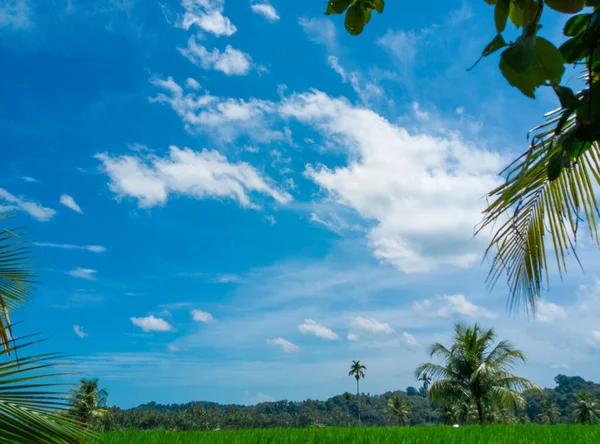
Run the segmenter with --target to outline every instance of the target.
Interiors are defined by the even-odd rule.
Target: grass
[[[550,444],[581,443],[600,444],[600,426],[562,425],[527,425],[501,426],[470,426],[455,428],[444,426],[421,427],[355,428],[297,429],[263,429],[220,431],[166,431],[160,430],[142,431],[134,430],[122,432],[108,432],[102,435],[102,444],[156,444],[160,443],[177,444],[197,443],[212,444],[284,444],[327,443],[361,444],[365,443],[380,444],[442,444],[462,443],[469,444],[492,444],[537,443]]]

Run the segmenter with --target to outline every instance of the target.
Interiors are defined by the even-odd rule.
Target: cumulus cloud
[[[168,157],[148,156],[134,156],[126,155],[113,157],[106,154],[99,154],[95,157],[102,162],[102,169],[110,178],[109,188],[120,197],[131,197],[137,199],[139,207],[147,208],[165,204],[170,194],[189,196],[197,199],[210,198],[225,198],[234,200],[244,207],[258,208],[251,200],[250,193],[256,193],[268,196],[279,203],[290,202],[291,196],[287,193],[276,189],[267,178],[262,177],[257,170],[247,163],[230,163],[225,156],[216,151],[203,150],[199,153],[188,148],[180,149],[171,145]]]
[[[66,194],[62,194],[60,198],[60,203],[76,212],[80,214],[84,213],[83,212],[79,206],[72,197]]]
[[[15,196],[4,189],[0,187],[0,201],[3,200],[9,203],[7,207],[11,209],[18,209],[24,211],[37,220],[42,222],[49,221],[56,213],[56,211],[50,208],[45,207],[35,202],[24,199],[24,198]]]
[[[209,52],[204,46],[197,43],[195,37],[191,36],[189,39],[187,48],[178,48],[181,54],[193,63],[205,69],[210,69],[222,72],[227,75],[246,75],[250,71],[252,59],[250,55],[227,45],[223,52],[216,48]]]
[[[197,322],[210,323],[216,322],[212,314],[201,310],[194,309],[191,312],[192,319]]]
[[[461,294],[455,295],[440,295],[433,299],[427,299],[413,302],[413,310],[420,315],[442,318],[449,318],[457,316],[464,316],[474,318],[482,318],[495,319],[497,315],[482,307],[478,306],[467,300],[465,296]]]
[[[70,249],[85,250],[96,253],[102,253],[108,251],[105,247],[97,245],[83,245],[63,244],[49,243],[37,242],[33,245],[44,247],[56,248],[65,249]]]
[[[261,15],[271,22],[274,22],[280,20],[278,13],[272,5],[268,3],[256,3],[251,5],[251,10],[255,13]]]
[[[271,129],[268,117],[276,111],[275,103],[257,99],[246,101],[239,99],[224,98],[211,95],[207,92],[200,94],[194,89],[186,93],[182,87],[170,77],[166,79],[154,78],[150,82],[164,91],[150,98],[150,102],[168,104],[179,116],[185,124],[186,129],[206,132],[223,142],[233,142],[241,135],[246,135],[258,142],[268,142],[276,140],[282,140],[286,137],[283,132]]]
[[[318,337],[329,340],[334,340],[339,339],[338,335],[330,329],[322,325],[311,319],[305,319],[303,323],[298,326],[299,331],[304,334],[311,334]]]
[[[536,306],[535,313],[534,312],[535,320],[538,322],[546,324],[553,324],[558,321],[563,320],[567,318],[567,314],[564,308],[556,304],[549,302],[540,301]]]
[[[74,325],[73,328],[75,334],[82,339],[88,337],[88,334],[84,332],[83,327],[82,327],[78,325]]]
[[[268,344],[280,346],[283,351],[287,353],[298,351],[300,347],[282,338],[277,338],[273,339],[267,339],[266,342]]]
[[[407,332],[403,332],[401,335],[401,340],[407,345],[411,347],[417,347],[420,345],[417,339],[411,334]]]
[[[481,197],[501,181],[497,176],[503,163],[500,155],[468,145],[455,134],[437,136],[426,134],[412,134],[370,110],[352,105],[345,100],[332,98],[318,90],[285,98],[279,110],[283,116],[293,117],[314,127],[337,149],[343,148],[349,155],[348,165],[332,168],[322,165],[309,165],[304,173],[330,195],[328,196],[342,206],[352,208],[365,219],[374,222],[367,235],[369,243],[377,258],[393,264],[405,273],[428,272],[439,266],[451,265],[462,268],[470,267],[480,256],[485,239],[473,239],[473,227],[480,221],[485,202]]]
[[[160,332],[167,332],[175,330],[167,321],[161,318],[157,318],[152,315],[148,315],[150,316],[138,318],[136,317],[131,317],[130,319],[133,324],[141,328],[145,332],[149,332],[153,331]]]
[[[69,275],[80,279],[89,280],[96,280],[95,273],[96,275],[96,270],[77,267],[73,270],[72,270],[65,273]]]
[[[224,0],[184,0],[180,3],[185,10],[184,14],[178,25],[180,27],[188,31],[193,25],[197,26],[202,30],[206,32],[211,33],[218,37],[223,36],[230,36],[236,32],[237,28],[232,24],[231,20],[223,15],[224,9]]]
[[[356,330],[374,334],[390,334],[394,333],[394,331],[389,324],[384,322],[380,322],[372,317],[355,316],[351,316],[349,319],[350,328]]]

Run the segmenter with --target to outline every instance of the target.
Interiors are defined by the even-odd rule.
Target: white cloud
[[[328,57],[328,64],[334,71],[340,75],[344,83],[349,83],[357,94],[363,103],[368,103],[370,100],[384,96],[385,92],[380,86],[374,83],[365,81],[362,75],[357,71],[347,72],[340,63],[338,57],[332,55]]]
[[[38,180],[32,177],[28,176],[23,176],[22,179],[23,181],[33,183],[37,183],[38,181]]]
[[[286,136],[282,131],[272,130],[267,119],[268,115],[276,111],[275,105],[271,102],[255,99],[247,101],[239,99],[230,99],[213,96],[206,92],[198,94],[193,90],[185,94],[182,87],[170,77],[165,80],[157,78],[152,78],[151,83],[167,92],[168,94],[160,93],[155,97],[150,98],[150,102],[163,103],[170,105],[186,125],[186,129],[207,132],[214,136],[222,142],[233,142],[239,135],[246,135],[258,142],[268,142],[276,140],[284,140]]]
[[[592,331],[591,336],[593,346],[594,345],[600,348],[600,330],[594,330],[596,331]]]
[[[224,0],[184,0],[180,3],[186,11],[178,26],[188,31],[194,24],[204,31],[211,33],[218,37],[221,36],[230,36],[235,33],[237,29],[232,23],[229,18],[223,15],[224,7]]]
[[[420,345],[417,339],[411,334],[407,332],[403,332],[401,336],[401,340],[407,345],[411,347],[416,347]]]
[[[67,274],[74,277],[87,280],[96,280],[95,274],[96,270],[77,267],[73,270],[66,272],[66,274]]]
[[[194,79],[190,77],[186,81],[186,87],[190,89],[197,90],[199,90],[201,87],[199,83]]]
[[[338,335],[330,329],[322,325],[311,319],[305,319],[303,324],[298,325],[299,331],[304,334],[311,334],[318,337],[329,340],[335,340],[340,339]]]
[[[478,306],[467,300],[465,296],[461,294],[455,295],[440,295],[433,299],[429,299],[413,302],[413,309],[416,313],[421,315],[442,318],[450,318],[456,316],[465,316],[473,318],[484,318],[493,319],[498,316],[483,307]]]
[[[31,11],[28,0],[4,0],[0,6],[0,28],[6,27],[15,29],[16,30],[29,28],[33,24],[30,17]]]
[[[211,69],[220,71],[227,75],[247,75],[252,65],[252,59],[250,55],[234,48],[229,45],[226,46],[225,51],[221,52],[216,48],[209,52],[204,46],[197,43],[194,36],[189,37],[187,48],[178,48],[181,54],[195,64],[205,69]]]
[[[139,157],[126,155],[112,157],[106,154],[95,155],[102,163],[102,168],[111,179],[109,185],[111,190],[121,197],[132,197],[138,200],[138,206],[146,208],[165,204],[170,194],[190,196],[197,199],[210,198],[226,198],[234,200],[244,207],[256,208],[250,197],[250,193],[259,193],[270,197],[279,203],[290,202],[291,196],[287,193],[276,189],[249,164],[242,162],[235,164],[228,162],[227,158],[216,151],[205,150],[198,152],[187,148],[181,149],[171,145],[168,157],[149,156]]]
[[[274,216],[272,215],[267,215],[266,214],[265,219],[270,225],[276,225],[276,220]]]
[[[79,206],[72,197],[66,194],[62,194],[60,198],[60,203],[78,213],[82,214],[83,212]]]
[[[85,250],[96,253],[102,253],[108,251],[105,247],[97,245],[85,245],[81,246],[79,245],[65,244],[47,243],[37,242],[33,245],[44,247],[56,248],[65,249],[70,249]]]
[[[15,196],[8,192],[8,191],[0,187],[0,200],[4,200],[11,204],[7,207],[20,209],[39,221],[45,222],[50,220],[57,212],[53,209],[44,207],[36,202],[25,200],[24,198]]]
[[[175,330],[168,322],[161,318],[157,318],[151,315],[141,318],[133,317],[129,318],[133,324],[141,328],[145,332],[149,332],[153,331],[160,332],[167,332]]]
[[[536,309],[534,315],[537,322],[548,324],[553,324],[557,321],[566,319],[567,315],[566,311],[560,306],[556,304],[549,302],[540,301],[536,305]]]
[[[297,351],[301,348],[300,347],[282,338],[277,338],[273,339],[267,339],[266,342],[268,344],[280,346],[284,352],[288,353]]]
[[[77,336],[81,338],[85,338],[88,337],[88,334],[84,332],[83,327],[76,325],[74,325],[73,328],[74,332]]]
[[[280,20],[280,18],[277,12],[273,6],[267,3],[257,3],[251,5],[251,8],[254,13],[264,16],[268,21],[274,22]]]
[[[167,347],[168,350],[172,352],[176,352],[180,351],[180,349],[172,344],[169,344]]]
[[[350,328],[356,330],[362,331],[375,334],[391,334],[395,332],[388,323],[378,321],[374,318],[370,317],[356,316],[349,317]]]
[[[347,335],[347,340],[350,341],[358,341],[360,339],[359,335],[355,333],[349,332]]]
[[[403,68],[409,68],[415,60],[417,54],[420,37],[416,35],[413,31],[394,31],[388,30],[386,34],[376,42],[383,47],[399,61]]]
[[[333,22],[326,18],[310,18],[300,17],[299,23],[309,39],[314,42],[321,44],[327,47],[330,52],[335,52],[337,48],[337,41],[336,28]]]
[[[192,319],[197,322],[209,323],[213,323],[216,322],[211,313],[206,312],[201,310],[193,309],[195,310],[191,310]]]
[[[352,208],[365,219],[374,222],[367,235],[369,243],[376,257],[393,264],[405,273],[428,272],[439,266],[450,265],[468,269],[480,256],[486,240],[481,236],[473,240],[473,228],[480,221],[485,202],[481,197],[501,182],[496,173],[502,169],[503,161],[499,155],[467,144],[455,133],[439,136],[409,133],[406,129],[393,124],[371,110],[353,106],[345,100],[329,98],[324,92],[314,91],[285,98],[279,110],[284,117],[294,117],[320,131],[333,148],[345,150],[349,157],[348,165],[332,168],[322,165],[308,165],[305,174],[328,193],[328,197],[342,206]]]

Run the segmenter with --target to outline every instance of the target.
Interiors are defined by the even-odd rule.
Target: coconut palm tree
[[[94,424],[110,415],[110,411],[106,407],[108,396],[108,392],[104,389],[100,389],[98,379],[84,379],[80,379],[80,383],[77,389],[71,389],[68,401],[71,403],[70,414],[81,423],[89,426]]]
[[[582,392],[577,395],[577,401],[574,405],[573,418],[575,423],[588,424],[592,424],[598,422],[600,415],[600,407],[597,402],[589,397],[588,393]]]
[[[431,379],[428,374],[425,371],[423,374],[419,376],[418,380],[423,382],[423,391],[426,399],[429,405],[429,402],[428,389],[431,383]],[[427,422],[429,422],[429,412],[428,410],[427,417]]]
[[[352,395],[348,392],[345,392],[343,396],[344,399],[346,403],[347,409],[347,422],[348,428],[350,425],[350,411],[349,409],[351,398]]]
[[[53,353],[37,355],[23,355],[32,346],[40,341],[31,336],[15,337],[10,317],[11,312],[25,304],[31,296],[34,273],[29,263],[30,251],[22,237],[22,229],[0,228],[0,442],[52,444],[64,443],[73,444],[89,442],[90,436],[75,420],[58,414],[66,408],[65,395],[62,391],[57,391],[58,383],[45,381],[64,376],[64,373],[47,371],[53,367],[63,365],[64,355]],[[0,215],[0,224],[3,224],[14,215],[3,211]]]
[[[429,350],[431,357],[440,357],[444,364],[426,363],[419,365],[415,372],[417,379],[426,373],[434,380],[429,390],[430,399],[434,402],[442,404],[467,403],[475,405],[479,424],[485,423],[485,407],[518,408],[525,406],[525,399],[520,392],[526,389],[540,389],[537,385],[528,380],[514,375],[510,372],[516,363],[525,361],[525,352],[516,349],[507,341],[499,341],[494,347],[495,333],[493,329],[483,330],[477,323],[469,327],[458,322],[454,329],[453,343],[450,349],[439,343],[434,343]]]
[[[398,421],[399,426],[407,424],[408,420],[408,416],[411,412],[411,407],[409,403],[404,400],[396,393],[392,398],[389,399],[387,404],[386,411],[390,416]]]
[[[556,404],[549,399],[545,399],[542,403],[540,407],[542,411],[536,416],[537,422],[544,424],[553,424],[557,422],[561,414],[560,410]]]
[[[368,369],[358,361],[353,360],[351,367],[350,366],[349,376],[354,376],[356,380],[357,386],[357,402],[358,424],[360,428],[360,397],[359,382],[361,378],[365,379],[365,375],[364,371]]]

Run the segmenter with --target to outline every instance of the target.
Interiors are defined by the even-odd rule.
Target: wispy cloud
[[[76,212],[80,214],[83,214],[83,212],[79,206],[72,197],[66,194],[62,194],[60,198],[60,203]]]
[[[0,4],[0,28],[7,27],[16,30],[25,29],[30,27],[34,24],[31,19],[31,11],[28,0],[8,0]]]
[[[268,344],[279,346],[284,352],[289,353],[299,351],[300,347],[282,338],[277,338],[273,339],[267,339],[266,342]]]
[[[201,310],[195,309],[191,311],[191,313],[192,319],[197,322],[208,323],[212,323],[216,322],[212,314]]]
[[[87,280],[96,280],[95,273],[96,275],[96,270],[77,267],[73,270],[66,272],[66,274],[67,274],[74,277]]]
[[[230,36],[236,32],[237,28],[232,23],[230,19],[223,15],[224,9],[224,0],[182,0],[181,5],[185,8],[185,13],[177,25],[184,29],[189,30],[191,26],[197,26],[204,31],[213,34],[218,37],[223,36]]]
[[[255,3],[251,5],[251,10],[255,13],[261,15],[271,22],[279,21],[280,17],[275,9],[271,4],[267,3]]]
[[[0,187],[0,199],[10,203],[9,207],[20,209],[36,219],[43,222],[48,221],[56,214],[56,211],[50,208],[45,207],[35,202],[24,199],[24,198],[15,196],[4,189]]]
[[[327,47],[329,52],[332,53],[338,49],[336,28],[332,21],[326,18],[312,18],[300,17],[299,23],[309,39],[314,42],[321,44]]]
[[[108,251],[105,247],[97,245],[83,245],[63,244],[49,243],[39,242],[35,242],[34,245],[42,247],[56,248],[63,249],[68,249],[85,250],[96,253],[102,253]]]
[[[455,295],[440,295],[433,299],[427,299],[413,302],[413,310],[417,313],[422,315],[443,318],[450,318],[456,316],[464,316],[474,318],[482,318],[495,319],[497,315],[482,307],[478,306],[467,300],[465,296],[461,294]]]
[[[32,177],[28,176],[23,176],[22,179],[23,181],[33,183],[37,183],[38,181],[38,180]]]
[[[165,320],[161,318],[154,317],[153,315],[150,315],[146,317],[131,317],[130,319],[133,324],[141,328],[145,332],[149,332],[153,331],[158,332],[169,332],[174,330],[173,326]]]
[[[298,326],[299,331],[304,334],[311,334],[318,337],[329,340],[335,340],[340,338],[335,332],[311,319],[305,319],[303,323]]]
[[[74,325],[73,328],[75,334],[82,339],[88,337],[88,334],[84,332],[83,327],[82,327],[78,325]]]

